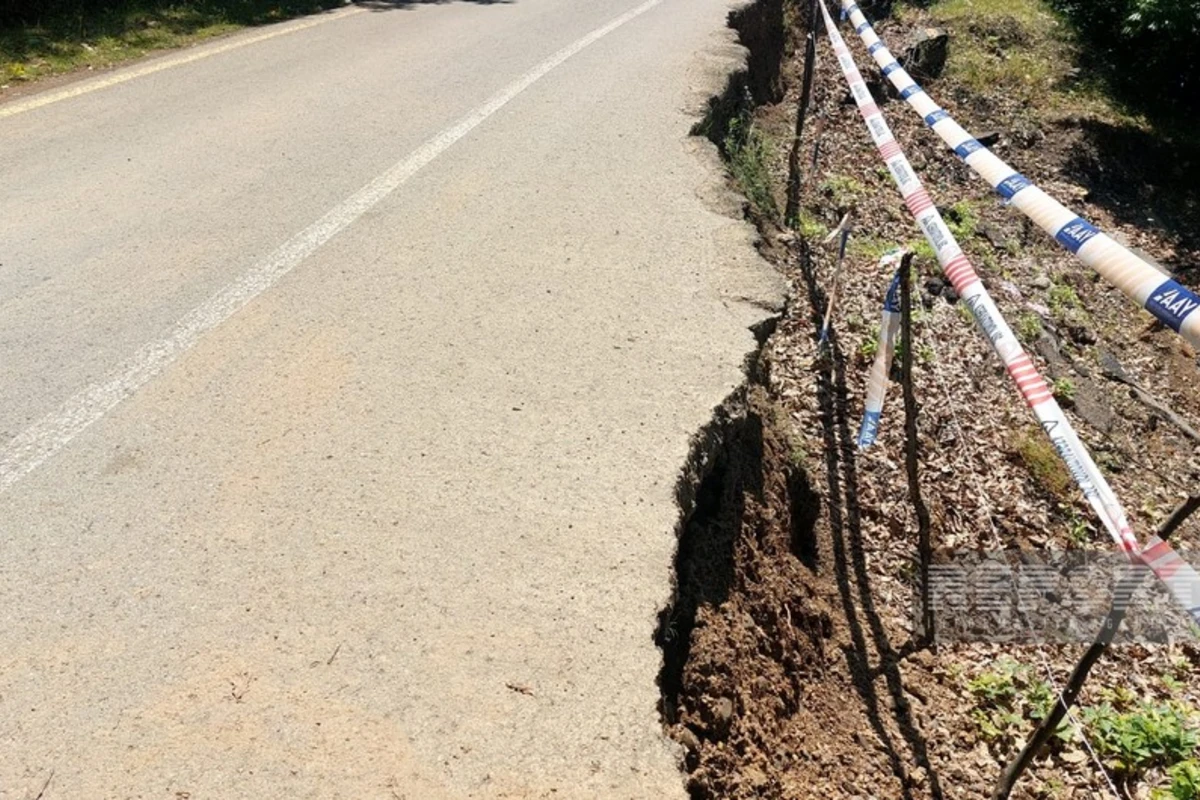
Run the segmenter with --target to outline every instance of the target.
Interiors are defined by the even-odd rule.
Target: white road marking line
[[[0,105],[0,119],[22,113],[54,103],[104,89],[161,71],[193,62],[267,40],[299,31],[365,11],[365,8],[357,7],[352,9],[326,14],[300,22],[279,25],[261,33],[241,36],[219,45],[200,48],[184,54],[157,59],[142,66],[123,69],[110,75],[86,81],[55,91],[49,91],[34,95],[27,99]]]
[[[550,56],[455,124],[430,140],[262,260],[242,276],[180,319],[167,337],[147,344],[97,383],[92,384],[66,401],[57,411],[47,415],[0,448],[0,493],[4,492],[165,369],[173,361],[197,343],[202,335],[220,325],[292,270],[300,262],[364,214],[463,137],[552,70],[593,43],[662,2],[658,0],[648,0]]]

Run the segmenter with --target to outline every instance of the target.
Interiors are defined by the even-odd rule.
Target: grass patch
[[[1041,320],[1036,314],[1026,312],[1020,314],[1017,319],[1016,328],[1016,333],[1020,340],[1027,344],[1031,344],[1037,341],[1040,337],[1043,331],[1043,326]]]
[[[1070,474],[1050,442],[1040,435],[1025,433],[1018,436],[1013,443],[1013,452],[1039,485],[1050,494],[1064,500],[1069,498],[1073,485]]]
[[[265,24],[344,5],[341,0],[178,0],[174,2],[147,0],[143,2],[118,2],[102,9],[95,8],[79,13],[49,15],[25,24],[16,23],[0,27],[0,82],[7,83],[27,81],[84,68],[104,68],[159,50],[184,46],[247,26]]]
[[[968,241],[977,233],[979,218],[970,201],[963,200],[956,203],[948,209],[944,215],[944,220],[951,232],[960,243]]]
[[[1073,381],[1069,378],[1061,378],[1053,380],[1051,388],[1054,397],[1060,401],[1070,403],[1074,402],[1077,393],[1077,389]]]
[[[772,178],[769,167],[771,155],[775,150],[775,145],[767,135],[757,127],[747,113],[731,119],[722,146],[731,175],[756,212],[763,218],[776,219],[780,215],[772,189]]]
[[[1067,73],[1075,59],[1067,27],[1043,0],[942,0],[929,7],[928,12],[932,21],[952,31],[952,54],[947,67],[948,76],[977,91],[990,93],[1000,89],[1027,101],[1048,93]]]
[[[885,255],[899,247],[896,243],[870,234],[856,237],[852,236],[848,248],[850,254],[875,261],[879,260]]]
[[[819,189],[832,203],[837,209],[839,213],[843,213],[855,207],[859,201],[866,193],[866,189],[862,183],[851,177],[840,175],[832,175],[821,183]]]
[[[828,227],[818,219],[805,211],[801,211],[798,218],[796,232],[807,241],[818,241],[823,239],[828,235],[829,231]]]

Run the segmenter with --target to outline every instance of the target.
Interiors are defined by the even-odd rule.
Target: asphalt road
[[[692,435],[738,382],[754,324],[779,300],[779,285],[756,255],[709,147],[686,132],[738,53],[724,24],[727,0],[514,0],[508,3],[378,4],[236,37],[0,106],[0,798],[97,798],[682,798],[677,748],[662,736],[657,712],[655,615],[669,598],[675,526],[674,483]]]

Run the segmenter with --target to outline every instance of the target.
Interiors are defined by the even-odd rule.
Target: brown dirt
[[[765,253],[792,283],[793,300],[751,368],[751,387],[732,401],[700,442],[694,476],[681,484],[687,519],[681,531],[678,599],[664,614],[664,717],[669,731],[688,748],[689,789],[695,798],[987,798],[999,772],[1034,727],[1028,715],[1001,736],[984,736],[968,682],[1006,655],[1064,682],[1083,645],[941,644],[923,648],[912,631],[916,521],[906,496],[900,387],[891,386],[879,442],[865,454],[855,451],[868,361],[861,349],[873,335],[887,278],[874,253],[852,248],[843,274],[831,361],[822,369],[815,341],[835,254],[759,218]],[[1196,353],[992,196],[902,103],[881,106],[898,139],[942,210],[965,199],[980,219],[979,233],[961,241],[1010,324],[1040,318],[1044,333],[1029,345],[1044,372],[1074,386],[1074,400],[1062,398],[1074,425],[1111,481],[1143,540],[1200,478],[1200,447],[1101,374],[1101,357],[1110,353],[1149,391],[1200,428]],[[927,291],[938,267],[921,262],[915,389],[918,398],[922,484],[937,549],[1109,550],[1110,541],[1075,490],[1060,496],[1032,476],[1019,442],[1041,435],[997,360],[955,303]],[[1121,147],[1097,142],[1120,126],[1087,117],[1066,118],[1010,102],[1005,96],[972,97],[944,78],[926,86],[969,130],[1002,132],[997,154],[1107,232],[1115,232],[1195,285],[1194,200],[1174,170],[1150,170],[1151,161],[1112,160]],[[805,176],[803,207],[808,218],[833,228],[841,213],[821,184],[833,176],[851,177],[864,188],[856,202],[857,242],[911,243],[920,236],[879,161],[823,38],[819,48],[814,109],[825,115],[817,174]],[[1082,701],[1088,706],[1124,686],[1142,699],[1200,704],[1200,677],[1195,669],[1169,682],[1172,663],[1200,664],[1200,651],[1193,639],[1160,645],[1122,644],[1095,669]],[[1075,740],[1039,760],[1013,796],[1057,798],[1109,796],[1104,777]],[[783,101],[756,109],[755,122],[779,143],[772,168],[781,197],[803,55],[800,47],[782,63]],[[1114,776],[1128,797],[1146,799],[1163,774],[1153,770],[1141,776]],[[1049,309],[1055,287],[1073,287],[1080,306]],[[1177,535],[1178,547],[1195,551],[1200,522],[1194,518]],[[880,27],[885,40],[899,41],[905,33],[894,20]],[[856,39],[850,46],[869,80],[874,70]],[[1143,157],[1163,163],[1161,138]],[[809,121],[803,152],[811,153],[815,126]],[[1146,202],[1169,210],[1139,213]],[[1142,134],[1119,130],[1127,142]]]

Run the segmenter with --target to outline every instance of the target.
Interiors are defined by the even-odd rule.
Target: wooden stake
[[[915,349],[911,321],[912,302],[911,291],[911,263],[914,255],[909,251],[902,258],[900,268],[901,334],[903,345],[901,369],[904,406],[905,410],[905,456],[910,500],[914,507],[918,523],[918,547],[923,639],[926,644],[932,644],[934,637],[934,622],[930,596],[929,574],[932,557],[930,516],[920,491],[918,461],[918,450],[917,407],[912,379],[913,354]]]
[[[802,183],[800,162],[801,140],[811,100],[811,95],[815,65],[816,39],[819,29],[817,23],[817,1],[813,0],[810,6],[809,23],[809,31],[806,37],[803,84],[798,106],[794,135],[789,157],[789,175],[785,216],[785,225],[794,230],[799,226],[799,203]]]

